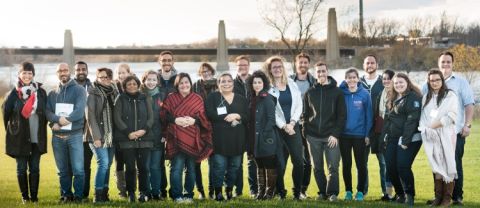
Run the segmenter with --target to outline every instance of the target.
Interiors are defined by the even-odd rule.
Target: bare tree
[[[280,35],[280,39],[289,50],[290,50],[292,57],[304,50],[308,44],[315,32],[315,27],[318,22],[320,6],[325,0],[257,0],[259,12],[266,24],[274,29]]]

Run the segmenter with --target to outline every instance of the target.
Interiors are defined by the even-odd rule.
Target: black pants
[[[455,151],[455,155],[456,167],[458,177],[459,178],[455,179],[455,183],[453,192],[452,197],[453,200],[459,200],[463,199],[463,182],[464,178],[463,173],[463,163],[462,161],[464,153],[465,141],[466,143],[465,138],[461,134],[457,134],[457,139]]]
[[[132,148],[130,149],[122,149],[124,159],[125,159],[126,170],[125,174],[126,186],[127,191],[133,193],[135,190],[136,170],[138,169],[138,177],[139,191],[144,194],[147,194],[149,189],[148,187],[149,183],[149,163],[148,165],[150,154],[150,148]]]
[[[271,156],[269,157],[265,157],[255,158],[256,166],[260,169],[274,169],[276,168],[278,163],[276,162],[277,160],[276,156]]]
[[[295,198],[300,194],[303,180],[304,172],[304,166],[303,168],[304,160],[304,151],[301,136],[300,130],[298,124],[294,126],[295,134],[293,135],[288,135],[284,130],[278,130],[279,132],[280,141],[282,141],[284,148],[288,151],[284,151],[284,158],[278,158],[279,160],[283,159],[278,168],[277,189],[280,195],[285,194],[286,190],[285,191],[284,177],[286,169],[286,162],[291,154],[291,161],[293,165],[292,175],[293,183],[293,191]]]
[[[88,198],[90,189],[91,168],[91,162],[93,155],[93,153],[90,148],[89,143],[90,142],[83,142],[84,158],[84,174],[85,172],[84,183],[83,196],[84,198]]]
[[[352,192],[352,170],[351,172],[352,164],[352,150],[353,148],[354,157],[358,173],[357,192],[362,192],[363,194],[365,184],[366,176],[367,172],[365,156],[366,143],[364,138],[346,137],[342,137],[340,140],[340,149],[342,160],[342,169],[345,186],[346,191]]]
[[[304,150],[304,165],[303,163],[304,172],[302,186],[302,193],[305,193],[307,190],[311,180],[312,165],[311,163],[310,154],[308,148],[308,144],[305,136],[303,133],[303,125],[300,125],[300,129],[302,130],[301,136],[302,138],[302,142]]]
[[[114,154],[116,165],[116,171],[124,171],[125,162],[123,158],[123,154],[121,150],[118,145],[116,145]]]
[[[420,148],[422,143],[421,141],[415,142],[411,142],[406,149],[401,148],[398,144],[398,139],[392,139],[387,142],[387,146],[385,154],[386,168],[386,173],[387,177],[392,183],[395,189],[396,194],[402,195],[404,194],[408,194],[415,197],[415,190],[414,177],[412,169],[412,165],[417,154]]]
[[[195,181],[196,187],[198,192],[203,192],[204,190],[204,188],[202,178],[201,163],[196,163],[195,166]]]

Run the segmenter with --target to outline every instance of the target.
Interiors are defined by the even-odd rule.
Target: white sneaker
[[[300,193],[299,198],[302,200],[304,200],[308,198],[308,196],[306,194],[302,193]]]
[[[334,202],[338,200],[336,195],[331,195],[328,199],[330,202]]]
[[[188,204],[189,204],[193,203],[193,199],[191,198],[183,198],[183,203]]]

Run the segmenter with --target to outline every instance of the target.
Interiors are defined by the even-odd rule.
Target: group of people
[[[338,201],[339,192],[339,166],[341,158],[345,193],[344,199],[362,201],[368,193],[368,158],[370,153],[376,154],[379,164],[382,200],[414,205],[415,187],[412,166],[422,142],[433,173],[435,198],[428,202],[433,205],[461,204],[463,197],[463,176],[462,161],[465,139],[470,133],[474,102],[472,89],[465,80],[453,73],[454,54],[445,51],[438,58],[438,69],[429,70],[426,82],[420,90],[406,74],[387,70],[378,75],[378,58],[373,55],[366,56],[363,65],[366,75],[360,76],[358,69],[350,68],[345,72],[345,80],[337,82],[329,73],[327,65],[321,61],[314,65],[315,77],[310,73],[311,59],[305,52],[295,56],[294,73],[289,76],[284,58],[277,56],[268,57],[261,69],[250,73],[250,58],[244,55],[236,57],[237,73],[235,77],[227,72],[216,76],[216,71],[209,63],[202,63],[198,70],[199,80],[193,83],[190,74],[176,71],[172,52],[164,51],[159,56],[159,71],[148,70],[140,79],[131,72],[127,64],[117,65],[115,80],[113,69],[97,68],[95,81],[89,81],[87,63],[80,61],[75,64],[75,79],[71,78],[69,66],[64,63],[57,65],[58,86],[48,94],[34,78],[35,70],[31,62],[22,62],[19,68],[17,84],[8,94],[2,107],[6,136],[6,154],[16,159],[18,181],[23,202],[38,201],[40,155],[47,152],[47,127],[52,130],[52,145],[60,183],[61,202],[81,201],[89,196],[92,156],[96,158],[97,168],[94,181],[94,203],[109,201],[109,173],[114,157],[116,165],[115,174],[120,196],[132,202],[164,199],[168,196],[176,202],[192,202],[195,185],[201,199],[209,197],[218,201],[229,200],[242,194],[244,153],[247,152],[248,182],[251,197],[260,200],[272,199],[277,195],[283,200],[287,196],[284,180],[288,157],[292,163],[293,198],[300,201],[306,198],[312,169],[318,188],[318,200]],[[208,159],[208,197],[204,191],[200,163]],[[352,151],[357,171],[357,183],[355,196],[352,184]],[[167,192],[166,159],[170,161],[169,188]],[[328,172],[324,171],[325,161]],[[139,192],[136,196],[137,183]]]

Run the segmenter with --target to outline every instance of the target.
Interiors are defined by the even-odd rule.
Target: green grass
[[[244,192],[244,196],[238,199],[224,203],[220,203],[210,200],[200,201],[196,199],[192,205],[181,205],[175,204],[170,200],[158,202],[149,202],[142,204],[131,205],[125,200],[118,198],[118,193],[114,185],[113,167],[111,177],[111,191],[110,195],[113,202],[103,204],[95,206],[102,207],[129,207],[133,206],[146,207],[401,207],[394,204],[377,201],[381,194],[379,182],[378,165],[376,157],[370,154],[369,163],[369,174],[370,178],[369,193],[364,202],[345,202],[341,200],[334,203],[324,201],[320,202],[313,199],[318,190],[313,175],[311,184],[308,190],[308,195],[313,198],[300,202],[294,202],[289,195],[287,200],[283,201],[277,199],[265,202],[260,202],[249,199],[246,195],[248,192],[247,180],[245,178]],[[464,159],[464,202],[467,207],[480,207],[480,197],[478,193],[480,192],[480,140],[480,120],[473,123],[473,134],[467,138]],[[59,183],[50,142],[48,148],[48,153],[42,156],[41,161],[41,174],[39,194],[40,201],[37,205],[29,204],[23,207],[89,207],[94,206],[92,203],[74,204],[62,205],[58,203],[59,193]],[[12,208],[20,205],[20,195],[16,177],[16,165],[15,160],[4,154],[0,154],[0,207],[7,207]],[[422,147],[413,166],[413,170],[415,175],[416,189],[417,194],[416,201],[417,206],[425,206],[425,200],[433,198],[433,183],[431,171]],[[284,180],[290,195],[292,186],[291,169],[291,164],[290,163]],[[4,150],[5,146],[5,133],[2,120],[0,123],[1,127],[0,134],[0,149]],[[208,169],[205,161],[202,165],[204,181],[204,185],[207,185],[207,177]],[[340,175],[341,192],[338,199],[342,199],[344,195],[344,190],[342,176]],[[96,168],[95,162],[92,162],[92,183],[94,177]],[[244,179],[247,175],[246,170],[246,164],[244,164]],[[353,184],[355,187],[356,183],[355,178]],[[92,195],[89,196],[91,201]]]

